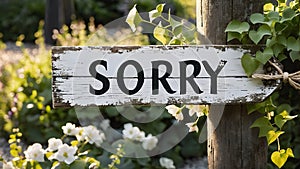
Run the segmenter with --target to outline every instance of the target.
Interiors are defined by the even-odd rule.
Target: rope
[[[275,80],[282,79],[284,83],[288,83],[293,87],[298,90],[300,90],[300,71],[298,71],[294,73],[289,74],[288,72],[283,72],[283,70],[275,64],[269,61],[269,62],[272,66],[276,68],[276,69],[279,73],[280,74],[272,75],[260,74],[256,74],[252,75],[252,78],[268,80]]]

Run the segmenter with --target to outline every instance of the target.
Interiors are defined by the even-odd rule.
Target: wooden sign
[[[53,56],[52,60],[53,68],[53,88],[54,106],[78,106],[135,104],[172,104],[176,103],[193,104],[220,103],[234,103],[259,102],[263,100],[273,92],[277,88],[278,84],[274,84],[270,86],[265,86],[261,80],[248,78],[244,72],[241,65],[241,58],[244,53],[252,51],[236,46],[146,46],[141,47],[133,46],[118,46],[116,47],[53,47]],[[262,73],[264,69],[260,68],[257,73]]]

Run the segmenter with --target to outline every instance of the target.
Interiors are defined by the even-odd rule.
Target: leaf
[[[287,56],[283,54],[279,54],[278,57],[277,57],[280,62],[288,58],[287,57]]]
[[[300,41],[299,37],[297,40],[296,38],[291,36],[291,38],[290,36],[287,40],[287,50],[298,51],[300,51]]]
[[[277,43],[281,44],[285,46],[287,46],[287,40],[285,36],[281,35],[277,36],[276,39]]]
[[[264,19],[265,19],[264,15],[260,13],[255,13],[250,16],[250,21],[254,24],[260,23],[264,23]]]
[[[234,39],[238,39],[240,42],[242,38],[242,34],[240,34],[236,32],[228,32],[227,37],[227,42],[228,42]]]
[[[279,131],[275,132],[274,130],[270,130],[267,135],[267,139],[268,145],[269,145],[275,141],[280,135],[284,133],[283,131]]]
[[[266,46],[269,47],[274,46],[272,45],[276,44],[276,39],[275,41],[273,37],[272,39],[267,39],[266,42]]]
[[[250,127],[250,128],[257,127],[258,127],[260,131],[259,132],[259,137],[267,136],[269,131],[273,130],[273,127],[267,117],[261,117],[257,119]]]
[[[285,152],[285,150],[282,151],[281,149],[280,152],[278,151],[273,152],[271,156],[271,159],[274,164],[279,168],[281,168],[286,162],[288,158],[288,156]]]
[[[289,54],[292,61],[295,62],[296,60],[300,60],[300,52],[298,51],[291,51]]]
[[[244,54],[241,59],[242,65],[243,68],[248,77],[249,77],[256,71],[259,66],[260,62],[259,64],[259,61],[255,60],[257,59],[253,57],[249,54]]]
[[[195,37],[195,31],[193,30],[188,29],[185,27],[183,27],[182,34],[187,41],[189,42],[193,41],[193,40]]]
[[[272,11],[270,11],[267,16],[269,19],[270,20],[280,21],[279,20],[280,16],[278,12]]]
[[[136,27],[141,23],[142,19],[138,12],[137,11],[136,6],[135,4],[131,10],[130,10],[128,15],[126,19],[126,24],[127,22],[134,33],[136,31]]]
[[[249,30],[250,26],[247,22],[242,22],[235,20],[231,21],[227,26],[225,32],[236,32],[240,34],[244,32],[247,32]]]
[[[256,58],[260,63],[265,64],[266,64],[267,61],[273,56],[273,52],[271,48],[269,47],[268,47],[263,51],[265,52],[257,51],[256,54]]]
[[[168,33],[168,30],[167,30],[159,25],[155,27],[154,30],[153,34],[156,39],[164,45],[168,44],[168,43],[170,40],[171,39]]]
[[[273,52],[275,57],[279,57],[278,56],[282,51],[283,53],[283,51],[285,48],[286,47],[280,44],[277,43],[273,45],[272,48]]]
[[[291,148],[288,148],[286,152],[286,153],[289,157],[293,157],[294,159],[294,156],[293,152]]]
[[[251,104],[247,104],[247,108],[248,114],[250,114],[256,111],[257,111],[261,113],[265,114],[265,109],[266,105],[265,102],[260,102],[262,103]]]
[[[267,12],[275,10],[274,9],[274,5],[271,3],[266,3],[263,7],[264,12]]]
[[[175,29],[180,26],[182,26],[182,23],[176,20],[171,17],[170,18],[170,24],[172,27],[173,32],[174,30]]]
[[[249,38],[256,44],[258,44],[265,35],[271,35],[271,31],[269,27],[267,25],[263,25],[259,27],[257,31],[251,30],[249,33]]]
[[[150,22],[151,22],[159,16],[160,16],[160,14],[157,10],[153,10],[149,12],[149,18]]]
[[[163,11],[163,7],[164,9],[165,4],[160,4],[156,6],[156,10],[160,13],[164,12]]]
[[[293,19],[295,15],[295,11],[290,8],[287,8],[283,11],[282,16],[281,22],[287,21]]]
[[[297,117],[298,117],[298,115],[290,116],[288,112],[285,110],[279,114],[282,115],[284,119],[289,120],[291,120]]]
[[[84,169],[86,165],[86,162],[83,160],[75,160],[74,162],[70,164],[70,168],[75,169]]]
[[[284,119],[282,115],[276,115],[274,119],[276,126],[277,126],[281,129],[283,125],[288,121]]]

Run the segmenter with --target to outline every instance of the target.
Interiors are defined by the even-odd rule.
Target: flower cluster
[[[153,134],[148,134],[146,138],[145,133],[145,132],[140,130],[138,127],[132,127],[134,126],[130,123],[128,123],[124,125],[124,130],[122,131],[123,137],[124,139],[128,139],[133,141],[137,141],[142,143],[142,147],[146,150],[151,150],[155,148],[158,142],[158,141],[157,137],[153,136],[151,135]]]
[[[80,152],[86,144],[95,144],[98,148],[104,140],[105,136],[103,132],[99,130],[94,126],[76,127],[75,124],[69,123],[62,127],[64,135],[62,138],[50,138],[48,141],[48,146],[45,150],[40,143],[35,143],[29,146],[24,152],[25,158],[23,161],[25,161],[24,166],[28,166],[28,163],[32,165],[33,164],[37,165],[40,162],[45,162],[45,156],[49,161],[53,161],[53,165],[57,166],[61,164],[64,165],[70,165],[76,160],[84,160],[90,167],[95,168],[99,167],[100,163],[96,160],[92,158],[86,156],[88,152]],[[16,168],[14,165],[14,160],[9,162],[5,162],[5,168]],[[67,137],[73,137],[77,139],[65,139],[68,140],[72,140],[70,145],[63,140]]]
[[[189,129],[189,132],[193,132],[194,131],[198,132],[199,130],[197,123],[200,117],[205,116],[203,115],[207,116],[209,111],[208,105],[186,105],[182,107],[178,107],[175,105],[170,105],[166,106],[166,108],[169,114],[170,114],[174,117],[179,121],[184,119],[183,113],[182,112],[183,108],[185,108],[189,109],[189,116],[193,117],[196,113],[197,118],[196,121],[188,123],[186,123],[186,125]]]
[[[173,160],[165,157],[161,157],[159,160],[160,165],[165,168],[168,169],[175,169],[176,167],[175,168]]]

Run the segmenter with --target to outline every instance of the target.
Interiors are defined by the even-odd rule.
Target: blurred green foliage
[[[10,40],[15,41],[20,34],[26,34],[28,39],[34,40],[34,34],[37,30],[39,21],[44,18],[45,4],[45,0],[3,0],[1,1],[0,2],[0,29],[3,34],[4,34],[3,39],[5,41]]]
[[[74,20],[83,20],[87,25],[90,17],[94,17],[96,25],[100,24],[104,25],[107,23],[124,16],[128,14],[129,9],[131,9],[134,4],[138,4],[139,10],[144,11],[148,11],[159,3],[167,3],[168,8],[172,9],[172,14],[182,17],[186,19],[195,19],[195,0],[169,0],[165,1],[161,0],[126,0],[128,1],[120,0],[74,0],[75,14]],[[3,34],[3,41],[16,41],[18,36],[22,34],[26,35],[24,40],[33,42],[35,38],[33,35],[37,30],[39,21],[44,19],[45,12],[45,8],[46,0],[0,0],[0,30]]]

